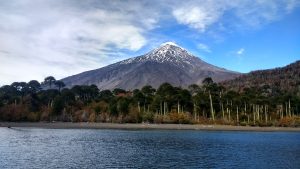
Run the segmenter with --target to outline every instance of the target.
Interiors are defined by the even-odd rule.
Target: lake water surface
[[[300,168],[300,133],[292,132],[229,132],[181,131],[159,130],[106,130],[84,129],[63,129],[7,128],[0,128],[0,169],[11,168],[147,168],[244,168],[253,168],[257,169],[262,168],[266,169],[271,168]]]

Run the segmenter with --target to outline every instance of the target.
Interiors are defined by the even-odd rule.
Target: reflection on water
[[[148,131],[110,130],[66,129],[41,129],[19,128],[16,129],[0,128],[0,168],[256,168],[300,168],[300,133],[268,132],[214,132],[192,131]]]

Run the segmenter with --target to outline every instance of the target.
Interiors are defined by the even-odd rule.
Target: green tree
[[[211,77],[205,77],[207,78],[203,79],[202,84],[205,86],[209,86],[213,84],[214,83]]]
[[[29,89],[30,93],[35,93],[41,90],[41,84],[36,80],[32,80],[27,83],[27,88]]]
[[[121,98],[118,98],[117,104],[117,108],[118,112],[119,112],[124,115],[127,115],[129,110],[129,102],[130,102],[128,98],[124,97],[119,97]]]
[[[188,89],[192,95],[194,95],[198,93],[201,89],[197,84],[191,84],[193,85],[189,85],[188,88]]]
[[[145,102],[146,98],[142,92],[140,90],[136,89],[133,91],[133,99],[135,102],[138,108],[138,111],[141,112],[141,105],[145,105]]]
[[[100,91],[99,94],[99,98],[100,100],[104,100],[104,101],[108,102],[114,97],[113,93],[109,90],[102,90],[104,91]]]
[[[10,85],[15,89],[14,91],[16,92],[16,96],[19,96],[21,100],[21,104],[23,102],[23,98],[29,91],[27,87],[27,83],[25,82],[15,82]]]
[[[109,109],[110,115],[114,116],[118,116],[119,115],[117,105],[117,100],[115,99],[111,99],[109,103]]]
[[[173,100],[174,102],[174,98],[173,96],[176,91],[175,91],[173,86],[171,84],[167,83],[163,83],[162,86],[161,84],[157,90],[156,95],[159,95],[161,99],[162,102],[160,108],[160,112],[164,112],[163,113],[165,116],[166,114],[169,110],[172,105]]]
[[[214,85],[214,83],[212,79],[213,78],[208,77],[206,78],[202,81],[203,86],[206,92],[207,90],[210,102],[210,112],[213,122],[215,119],[215,112],[213,104],[212,92],[213,92],[215,88],[216,90],[216,85]]]
[[[113,91],[113,93],[115,96],[121,94],[121,93],[124,94],[127,92],[123,89],[117,88],[116,87]]]
[[[62,81],[58,80],[54,82],[55,86],[57,87],[60,92],[62,88],[65,87],[65,83]]]
[[[145,113],[147,109],[147,111],[149,114],[151,102],[153,101],[154,95],[156,91],[152,86],[148,85],[147,85],[145,86],[141,89],[141,91],[145,98],[143,108]]]
[[[52,115],[58,116],[56,115],[61,115],[62,110],[63,110],[65,105],[64,104],[64,100],[62,96],[59,96],[55,97],[55,98],[53,102],[52,111]]]
[[[52,89],[52,85],[55,83],[56,79],[52,76],[49,76],[45,78],[43,84],[47,85],[51,88],[49,89]]]

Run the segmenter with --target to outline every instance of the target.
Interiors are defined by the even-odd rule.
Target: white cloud
[[[276,1],[276,0],[243,0],[244,1],[236,0],[216,0],[212,1],[208,0],[190,0],[183,3],[179,5],[173,6],[173,15],[178,23],[186,25],[203,33],[214,24],[223,24],[227,26],[228,30],[234,27],[238,29],[245,27],[249,27],[256,28],[281,18],[284,15],[290,12],[295,8],[300,5],[300,2],[296,0]],[[229,17],[231,19],[225,19]]]
[[[8,84],[14,81],[27,81],[31,79],[35,79],[42,80],[45,76],[52,75],[59,79],[73,74],[92,69],[98,68],[121,58],[122,54],[122,50],[137,51],[147,43],[144,32],[155,24],[155,18],[135,23],[135,14],[126,14],[126,11],[120,11],[103,9],[99,8],[85,9],[72,4],[65,4],[58,1],[14,1],[10,3],[7,2],[0,5],[0,51],[6,51],[0,53],[0,76],[2,79],[2,83]]]
[[[173,14],[179,23],[188,25],[193,28],[200,30],[202,32],[206,31],[206,27],[212,24],[219,19],[220,15],[220,12],[212,10],[213,11],[206,11],[208,10],[204,7],[200,6],[187,6],[189,7],[179,8],[174,10],[173,13]]]
[[[243,48],[241,48],[235,52],[237,53],[235,54],[239,55],[243,55],[245,51],[245,49]]]
[[[200,42],[197,46],[198,48],[208,53],[211,53],[211,51],[210,47],[205,44],[201,43]]]

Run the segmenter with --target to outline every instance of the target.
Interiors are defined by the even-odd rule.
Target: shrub
[[[93,113],[90,113],[88,121],[91,122],[96,122],[96,116],[95,112],[91,112]]]
[[[150,112],[145,112],[145,114],[144,112],[142,116],[143,122],[148,122],[152,123],[154,120],[154,114]]]
[[[153,120],[153,122],[158,124],[163,123],[163,115],[155,114]]]
[[[278,125],[282,127],[294,126],[293,125],[295,121],[294,120],[294,118],[290,117],[289,117],[285,117],[279,120],[279,124]]]
[[[31,113],[28,113],[27,118],[28,121],[34,122],[39,121],[38,114],[33,112],[29,112]]]

